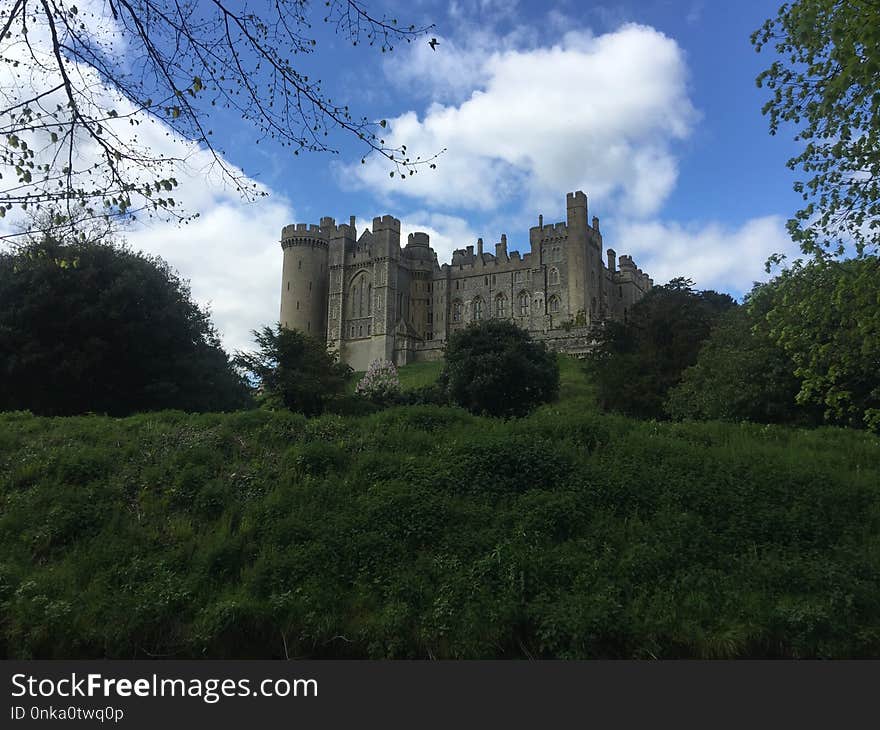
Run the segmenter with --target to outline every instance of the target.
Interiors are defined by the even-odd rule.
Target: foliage
[[[436,406],[389,408],[364,417],[322,416],[310,419],[283,410],[197,415],[169,412],[114,419],[94,416],[51,420],[20,413],[0,414],[0,655],[11,658],[121,658],[167,656],[182,658],[489,658],[876,657],[880,644],[880,441],[873,434],[828,427],[810,430],[752,424],[643,422],[595,412],[589,384],[576,364],[564,360],[562,400],[542,406],[526,418],[503,421]]]
[[[403,147],[391,147],[381,138],[386,122],[355,116],[347,103],[323,89],[320,80],[309,76],[305,57],[318,49],[313,23],[320,18],[346,42],[379,47],[384,54],[398,44],[420,38],[431,28],[399,23],[397,18],[373,15],[360,0],[329,0],[325,3],[281,0],[250,5],[219,0],[207,3],[172,0],[122,0],[78,6],[59,0],[30,3],[14,0],[0,8],[0,58],[9,71],[0,80],[0,164],[5,187],[0,192],[0,218],[11,208],[49,206],[59,209],[56,226],[68,226],[66,207],[83,206],[93,217],[130,215],[138,211],[184,218],[171,194],[178,184],[174,170],[197,149],[212,155],[214,169],[247,197],[266,194],[224,158],[211,129],[219,116],[237,115],[254,127],[256,144],[268,138],[297,154],[307,151],[334,151],[328,133],[339,130],[362,141],[366,152],[384,156],[402,181],[423,165],[435,166],[431,155],[414,156]],[[158,123],[173,142],[170,153],[141,142],[143,127]]]
[[[691,280],[677,278],[666,285],[653,287],[646,296],[632,307],[626,322],[608,322],[596,331],[597,344],[588,360],[588,367],[597,385],[599,403],[603,408],[641,417],[656,418],[664,414],[663,405],[669,389],[678,383],[684,370],[695,363],[700,349],[720,314],[734,306],[735,302],[727,295],[711,291],[695,291]]]
[[[533,341],[527,332],[510,321],[490,319],[471,323],[464,329],[454,332],[449,338],[445,352],[445,362],[440,381],[447,390],[452,401],[474,413],[505,417],[525,415],[538,405],[552,400],[557,396],[559,387],[559,370],[555,355],[547,350],[544,344]]]
[[[762,110],[769,116],[771,134],[775,134],[785,122],[799,126],[796,139],[804,142],[802,152],[788,161],[790,169],[801,168],[808,177],[794,186],[807,203],[788,224],[789,231],[805,253],[819,253],[831,248],[842,254],[844,241],[852,239],[860,255],[880,247],[880,64],[880,4],[872,0],[798,0],[783,4],[776,15],[751,36],[758,52],[769,44],[780,58],[758,76],[757,85],[768,87],[773,94]]]
[[[0,254],[0,409],[28,409],[40,414],[63,415],[90,411],[117,415],[168,408],[196,411],[234,409],[249,404],[246,387],[233,370],[207,314],[192,301],[189,288],[161,259],[134,252],[121,245],[80,241],[62,243],[48,237]]]
[[[309,415],[317,415],[322,413],[328,401],[344,392],[346,383],[352,372],[350,367],[338,361],[336,354],[328,349],[324,342],[301,331],[284,328],[278,322],[273,328],[268,326],[252,331],[259,349],[254,352],[238,352],[234,358],[234,364],[257,384],[258,399],[266,406],[272,408],[283,408]]]
[[[356,387],[356,394],[378,404],[390,403],[401,391],[401,385],[395,365],[391,361],[377,359],[372,362]]]
[[[880,258],[871,256],[843,261],[818,260],[808,263],[797,262],[760,291],[768,300],[763,306],[770,335],[794,362],[796,376],[802,381],[797,402],[822,407],[830,423],[880,430],[880,264]]]
[[[699,352],[696,363],[684,371],[680,382],[669,391],[665,409],[673,418],[714,419],[731,421],[746,420],[765,423],[813,423],[816,415],[795,402],[801,384],[794,374],[794,365],[783,349],[771,339],[760,313],[747,306],[733,308],[723,313]]]

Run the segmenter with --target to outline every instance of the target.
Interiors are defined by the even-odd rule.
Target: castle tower
[[[589,274],[590,259],[587,244],[587,219],[588,211],[586,195],[581,191],[567,193],[567,224],[568,290],[569,312],[575,314],[580,311],[588,311],[589,306],[587,289]]]
[[[327,225],[333,226],[333,220],[324,218],[321,226],[301,224],[288,225],[282,229],[281,244],[283,252],[282,281],[280,320],[283,327],[302,331],[325,341],[327,332],[328,266],[328,248]]]

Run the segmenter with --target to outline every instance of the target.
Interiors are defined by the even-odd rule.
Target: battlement
[[[289,225],[283,227],[282,232],[282,239],[308,236],[309,237],[323,237],[325,233],[320,226],[313,224],[298,223]]]
[[[407,246],[415,246],[428,247],[430,244],[429,234],[422,232],[413,232],[408,235],[408,241]]]
[[[381,230],[389,230],[399,234],[401,226],[400,220],[390,215],[385,215],[385,216],[373,218],[372,231],[374,234]]]

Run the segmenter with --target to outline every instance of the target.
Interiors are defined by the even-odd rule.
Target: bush
[[[121,245],[89,242],[60,242],[48,238],[0,255],[0,410],[27,409],[43,415],[67,415],[92,412],[120,415],[173,408],[189,411],[224,411],[252,405],[245,384],[233,369],[207,313],[192,301],[189,287],[163,260],[130,250]]]
[[[536,406],[556,399],[559,389],[559,368],[555,354],[547,350],[545,344],[533,341],[527,332],[511,322],[495,319],[472,323],[467,327],[452,334],[446,346],[444,367],[439,380],[453,402],[474,413],[504,417],[527,415]]]
[[[386,404],[392,401],[401,391],[397,369],[391,361],[377,359],[372,362],[356,387],[356,394],[367,399],[376,404]]]

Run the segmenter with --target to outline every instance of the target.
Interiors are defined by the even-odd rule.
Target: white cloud
[[[410,153],[424,155],[447,147],[435,170],[424,170],[403,182],[389,176],[387,166],[377,159],[345,168],[349,178],[385,197],[408,196],[435,206],[457,206],[489,210],[522,195],[535,210],[552,204],[562,192],[581,188],[602,201],[604,210],[627,209],[631,215],[646,216],[656,212],[676,183],[678,165],[671,145],[687,137],[697,115],[688,97],[684,55],[674,40],[649,27],[631,24],[599,37],[584,31],[568,32],[556,46],[488,52],[485,46],[467,56],[461,78],[476,87],[461,104],[432,104],[421,119],[413,110],[389,121],[389,143],[406,145]],[[430,63],[415,63],[403,74],[435,88],[440,98],[458,91],[438,80]],[[414,61],[427,52],[417,49]]]
[[[674,277],[683,276],[693,279],[698,288],[711,288],[739,295],[749,291],[754,282],[768,280],[763,264],[772,253],[798,254],[798,250],[786,231],[784,218],[780,216],[765,216],[747,220],[736,228],[725,227],[715,222],[683,225],[676,222],[619,222],[613,226],[613,242],[609,245],[620,253],[631,253],[638,266],[652,277],[657,284],[665,283]]]

